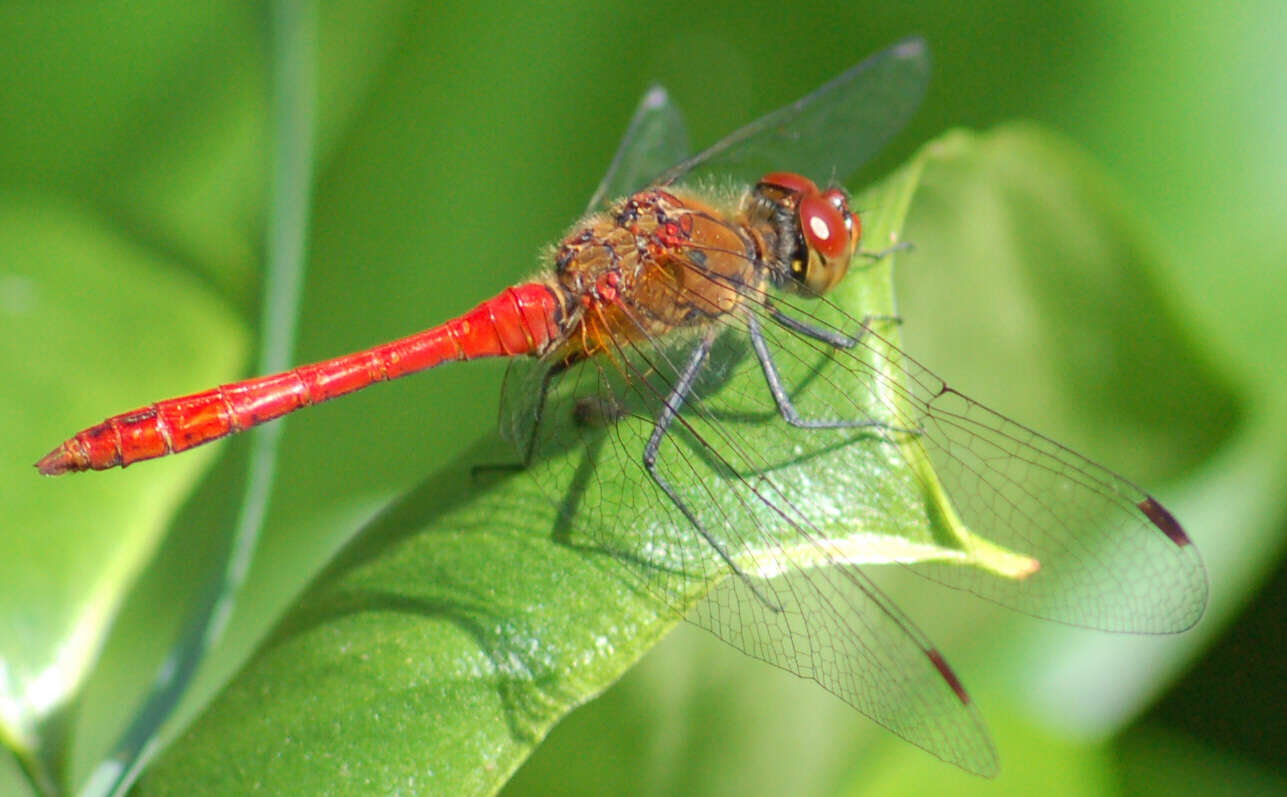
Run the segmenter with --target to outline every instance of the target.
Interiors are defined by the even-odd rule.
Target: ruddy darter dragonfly
[[[448,362],[498,356],[513,357],[503,395],[502,429],[581,535],[626,561],[652,591],[736,647],[822,685],[881,724],[946,761],[985,775],[997,771],[996,754],[964,687],[929,641],[855,564],[872,562],[870,544],[921,575],[1034,615],[1109,631],[1176,632],[1192,626],[1204,609],[1207,591],[1201,560],[1173,515],[1134,484],[954,391],[883,337],[895,319],[859,315],[823,297],[859,258],[860,224],[843,189],[816,183],[850,174],[913,114],[930,72],[925,43],[913,38],[879,53],[802,99],[762,118],[687,161],[673,109],[658,89],[645,98],[589,212],[552,251],[547,272],[429,330],[355,354],[158,403],[117,416],[71,437],[37,464],[44,474],[121,466],[191,448],[321,401]],[[712,188],[715,177],[752,183],[738,195]]]

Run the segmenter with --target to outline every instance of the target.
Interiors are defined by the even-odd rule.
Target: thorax
[[[556,282],[565,295],[570,312],[566,320],[569,342],[585,356],[610,347],[607,334],[620,342],[664,335],[674,329],[699,325],[736,310],[746,294],[763,282],[762,240],[743,220],[736,206],[728,207],[704,200],[687,192],[649,189],[615,203],[607,210],[585,218],[562,240],[553,253]]]

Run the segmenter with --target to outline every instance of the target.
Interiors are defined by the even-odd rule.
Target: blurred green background
[[[537,269],[539,253],[578,215],[605,168],[639,95],[653,81],[670,88],[699,146],[814,87],[865,55],[913,32],[928,38],[936,65],[923,110],[876,166],[888,170],[951,127],[985,130],[1014,118],[1039,121],[1085,151],[1086,170],[1107,175],[1113,211],[1149,249],[1144,277],[1218,390],[1158,401],[1153,425],[1212,422],[1191,436],[1207,443],[1150,469],[1148,443],[1088,425],[1055,428],[1057,438],[1140,479],[1184,519],[1208,564],[1213,600],[1204,623],[1178,640],[1122,639],[1000,616],[998,632],[945,649],[987,717],[1003,762],[997,782],[973,780],[887,735],[817,688],[753,662],[691,628],[680,627],[599,700],[569,715],[509,785],[510,793],[818,793],[865,792],[1264,793],[1283,788],[1287,581],[1283,566],[1284,378],[1287,215],[1287,19],[1278,3],[1150,3],[794,4],[756,10],[739,3],[572,4],[550,11],[501,3],[321,2],[318,11],[316,141],[308,269],[294,361],[313,361],[408,333],[453,314]],[[225,555],[241,498],[249,442],[237,441],[123,472],[41,481],[28,464],[76,428],[128,407],[247,375],[256,359],[272,154],[268,9],[249,4],[6,2],[0,12],[0,356],[10,375],[0,393],[0,490],[8,514],[0,530],[0,713],[5,740],[74,789],[85,788],[126,726],[208,582],[205,568]],[[244,597],[164,735],[179,732],[241,664],[319,568],[380,508],[492,434],[503,364],[479,363],[383,387],[291,419],[284,433],[281,465]],[[958,386],[1044,430],[1039,411],[1005,390],[1017,378],[986,300],[994,283],[930,252],[906,259],[902,303],[909,349]],[[1113,678],[1117,661],[1162,661],[1147,685]],[[937,640],[955,620],[931,603],[908,608]],[[15,758],[0,768],[0,793],[30,793]],[[1122,404],[1149,408],[1144,392]]]

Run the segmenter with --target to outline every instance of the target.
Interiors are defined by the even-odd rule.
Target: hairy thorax
[[[652,189],[614,203],[607,211],[591,215],[568,234],[554,252],[556,279],[567,304],[568,359],[577,359],[605,351],[625,340],[636,341],[661,337],[676,329],[701,325],[734,310],[748,291],[755,292],[763,280],[759,236],[743,224],[740,213],[730,213],[683,192]]]

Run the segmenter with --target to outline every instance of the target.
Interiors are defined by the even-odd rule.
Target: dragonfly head
[[[821,191],[812,180],[796,174],[783,172],[767,174],[759,181],[754,192],[754,201],[765,204],[772,209],[770,217],[777,228],[778,249],[775,263],[783,283],[792,284],[812,295],[822,295],[836,285],[846,274],[853,255],[857,252],[861,233],[860,220],[849,210],[847,194],[840,187]]]

